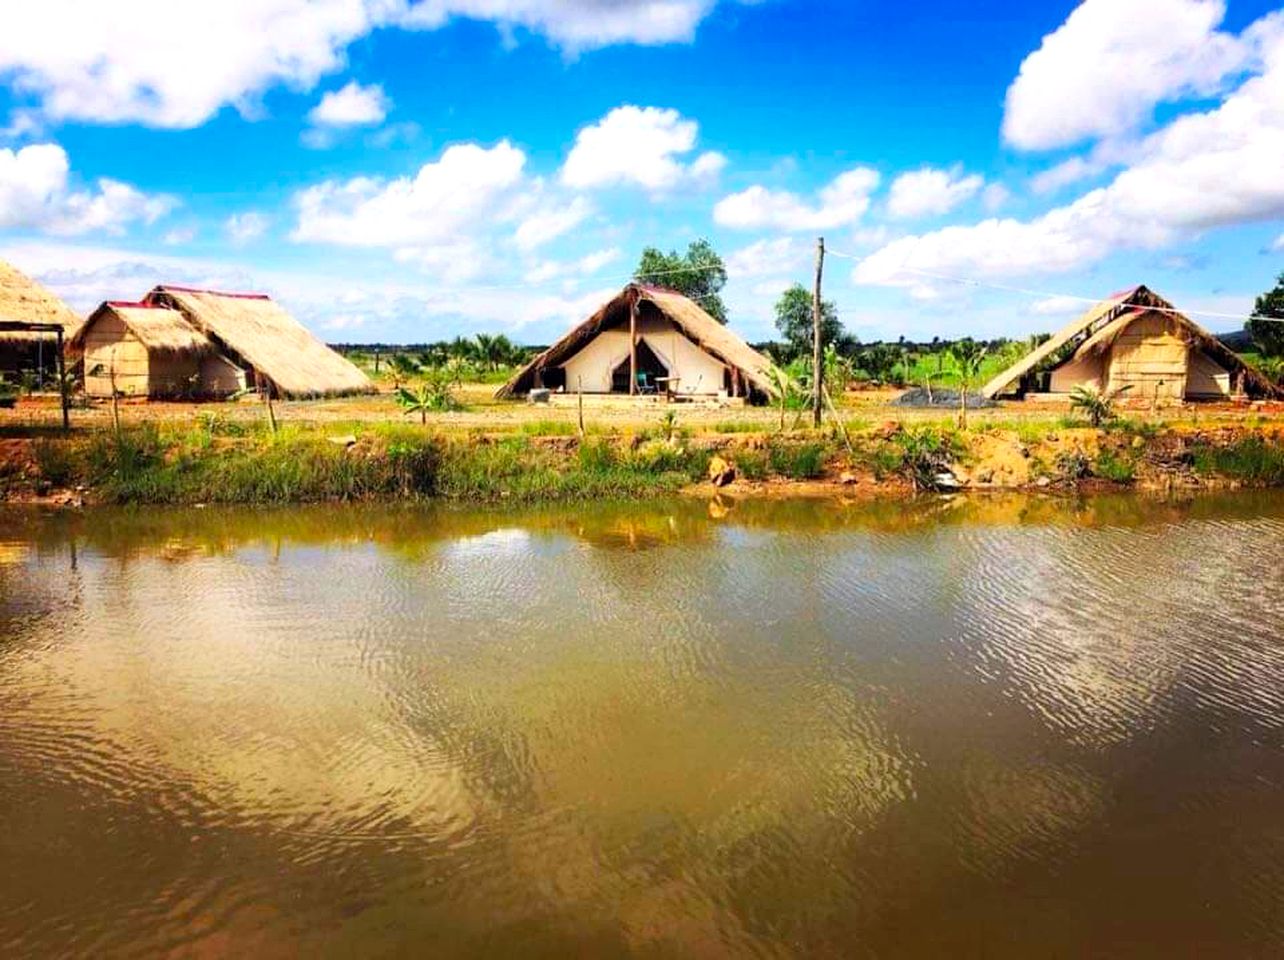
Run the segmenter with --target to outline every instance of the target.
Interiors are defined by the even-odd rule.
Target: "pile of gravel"
[[[945,408],[958,409],[960,401],[960,391],[942,388],[933,388],[929,394],[927,388],[915,387],[907,390],[892,402],[895,405],[920,408]],[[967,409],[981,409],[995,406],[995,402],[986,398],[976,391],[969,391],[966,403]]]

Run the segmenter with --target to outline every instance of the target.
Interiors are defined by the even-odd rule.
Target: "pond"
[[[550,956],[581,955],[820,956],[1279,955],[1284,937],[1284,494],[1240,494],[1170,503],[1132,497],[940,499],[893,503],[687,501],[515,511],[318,507],[266,512],[205,510],[0,511],[0,953],[6,956]]]

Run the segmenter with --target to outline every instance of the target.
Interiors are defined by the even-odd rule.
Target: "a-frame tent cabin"
[[[573,393],[635,395],[660,388],[677,396],[694,398],[720,396],[761,401],[776,395],[771,361],[685,296],[669,290],[632,283],[515,374],[495,395],[503,399],[529,394],[532,389],[545,388]]]
[[[982,394],[989,398],[1007,395],[1066,397],[1078,386],[1139,400],[1217,400],[1240,395],[1278,397],[1281,391],[1215,337],[1145,286],[1138,286],[1103,299],[1036,349],[983,385]]]

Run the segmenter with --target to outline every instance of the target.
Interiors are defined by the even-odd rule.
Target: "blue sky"
[[[830,247],[825,291],[860,338],[1023,334],[1060,325],[1089,298],[1144,281],[1216,329],[1230,329],[1284,265],[1284,14],[1269,4],[1210,0],[1088,0],[1081,4],[815,2],[776,0],[233,0],[219,2],[42,0],[11,13],[0,41],[0,255],[37,276],[84,312],[104,298],[134,298],[159,281],[270,291],[328,340],[420,341],[501,328],[523,342],[547,342],[626,280],[643,246],[679,247],[708,236],[731,267],[726,293],[733,326],[751,340],[770,338],[773,301],[789,282],[808,282],[816,235]]]

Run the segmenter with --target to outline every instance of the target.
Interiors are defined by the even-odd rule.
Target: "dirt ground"
[[[703,434],[777,430],[781,416],[778,409],[708,403],[665,403],[655,398],[589,398],[584,401],[584,419],[589,431],[633,430],[656,427],[672,411],[677,427]],[[467,384],[458,393],[465,410],[428,415],[428,424],[437,430],[499,432],[533,430],[564,424],[570,430],[579,417],[574,397],[557,397],[551,405],[534,405],[521,401],[498,401],[493,398],[494,385]],[[376,395],[325,400],[279,401],[274,404],[278,421],[311,425],[417,421],[404,415],[389,392]],[[253,421],[267,418],[262,400],[247,398],[238,401],[204,403],[140,401],[122,402],[119,408],[122,422],[192,422],[211,417],[234,421]],[[1251,417],[1258,423],[1284,422],[1284,402],[1243,404],[1189,404],[1152,410],[1146,405],[1120,409],[1123,415],[1167,424],[1190,423],[1195,425],[1238,424]],[[919,409],[893,405],[898,390],[870,390],[847,393],[838,403],[844,421],[874,426],[891,421],[906,425],[956,419],[957,411],[940,408]],[[1009,427],[1056,423],[1070,412],[1065,405],[1015,401],[967,414],[972,429],[989,425]],[[14,409],[0,409],[0,435],[49,430],[61,424],[56,396],[23,397]],[[106,427],[112,422],[109,402],[93,401],[72,408],[72,427]],[[809,415],[786,411],[786,425],[808,425]]]

